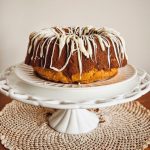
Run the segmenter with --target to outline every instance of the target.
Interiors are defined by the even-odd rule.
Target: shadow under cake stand
[[[37,106],[40,106],[50,108],[54,108],[59,109],[51,115],[48,120],[50,126],[54,129],[59,132],[71,134],[76,134],[85,133],[89,132],[97,127],[99,120],[95,113],[91,112],[86,109],[93,108],[101,108],[123,103],[135,100],[150,91],[150,75],[141,69],[137,69],[131,65],[128,65],[122,68],[120,68],[118,74],[110,79],[102,81],[98,81],[93,83],[87,84],[66,84],[50,82],[37,77],[34,73],[32,67],[22,63],[17,65],[10,67],[4,71],[0,75],[0,92],[10,97],[19,101]]]

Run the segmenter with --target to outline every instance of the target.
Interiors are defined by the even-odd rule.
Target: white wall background
[[[0,70],[10,65],[23,61],[26,53],[28,41],[28,37],[31,32],[39,29],[56,25],[83,25],[104,26],[111,27],[117,30],[121,33],[124,38],[126,42],[127,51],[130,63],[145,69],[150,72],[150,0],[0,0]]]

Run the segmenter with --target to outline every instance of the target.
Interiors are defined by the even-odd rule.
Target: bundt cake
[[[82,27],[54,27],[45,29],[36,32],[31,33],[29,37],[29,41],[27,53],[25,60],[25,64],[31,65],[36,73],[42,78],[56,82],[69,83],[90,83],[98,80],[102,80],[107,79],[117,74],[119,68],[125,66],[127,63],[127,57],[125,49],[125,43],[123,39],[120,34],[112,29],[106,28]]]

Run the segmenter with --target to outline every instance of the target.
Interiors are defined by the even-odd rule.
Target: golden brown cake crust
[[[48,69],[44,69],[40,67],[33,67],[34,71],[41,77],[48,80],[57,82],[68,83],[89,83],[99,80],[104,80],[112,77],[117,74],[118,70],[117,68],[113,68],[110,70],[105,71],[103,70],[97,71],[99,70],[93,69],[88,72],[82,74],[81,76],[81,78],[79,73],[73,75],[69,78],[62,73],[63,72],[58,72]]]

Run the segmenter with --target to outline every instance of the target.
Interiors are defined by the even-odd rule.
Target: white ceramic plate
[[[86,87],[85,83],[82,87],[76,87],[76,88],[69,84],[63,84],[50,82],[49,86],[39,83],[35,82],[35,80],[32,81],[31,77],[35,78],[40,81],[44,81],[34,75],[31,76],[23,70],[21,70],[21,65],[17,65],[12,73],[7,77],[7,81],[11,87],[22,92],[32,96],[37,97],[42,100],[46,100],[66,102],[70,103],[70,102],[74,103],[81,102],[86,102],[96,100],[100,100],[105,101],[103,100],[108,99],[122,94],[123,93],[127,93],[130,91],[138,84],[139,78],[138,78],[136,69],[130,65],[128,65],[120,70],[117,76],[108,80],[100,82],[102,84],[98,86],[96,83],[90,84],[91,85]],[[33,74],[32,70],[30,74]],[[118,78],[119,82],[116,82]],[[107,83],[110,82],[110,84]],[[106,82],[107,84],[104,83]]]

